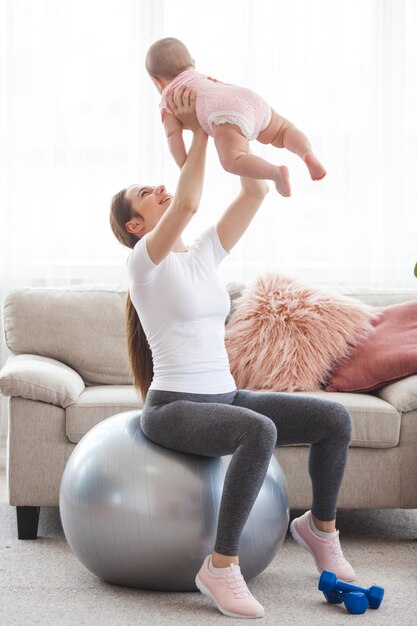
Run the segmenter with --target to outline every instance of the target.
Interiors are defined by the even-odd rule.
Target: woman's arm
[[[198,210],[203,188],[206,159],[206,153],[208,138],[207,134],[203,131],[198,122],[196,114],[196,96],[195,92],[184,86],[174,94],[170,93],[167,97],[167,101],[176,118],[180,121],[184,129],[190,129],[193,133],[193,139],[185,162],[182,168],[174,198],[172,203],[190,204],[193,208],[193,213]]]
[[[199,126],[195,112],[195,93],[183,88],[177,92],[169,101],[169,105],[174,114],[179,118],[184,128],[192,130],[193,134],[192,142],[185,162],[182,168],[175,193],[171,204],[154,229],[149,233],[146,244],[150,258],[155,264],[159,264],[172,250],[175,244],[189,222],[198,209],[203,189],[207,144],[208,136]]]
[[[241,177],[241,190],[239,194],[226,210],[216,225],[218,235],[223,248],[229,252],[242,236],[247,229],[269,190],[267,183],[262,180]]]
[[[183,138],[183,127],[180,121],[171,113],[165,113],[163,120],[163,125],[164,127],[169,149],[175,161],[180,168],[184,165],[187,154]]]

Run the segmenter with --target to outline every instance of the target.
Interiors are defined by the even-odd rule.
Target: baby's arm
[[[181,124],[173,114],[165,112],[163,119],[163,124],[168,141],[168,145],[171,153],[175,161],[181,169],[186,160],[187,154],[182,134],[183,128]]]

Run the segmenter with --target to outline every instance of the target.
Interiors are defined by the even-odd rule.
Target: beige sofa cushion
[[[398,445],[400,432],[401,416],[393,406],[380,398],[363,394],[331,393],[320,391],[316,392],[304,392],[303,395],[320,397],[341,403],[347,408],[352,418],[352,435],[351,446],[358,447],[389,448]],[[66,409],[66,430],[67,436],[71,442],[77,443],[88,430],[105,418],[123,411],[131,410],[143,406],[139,394],[133,386],[98,386],[86,388],[77,401]]]
[[[78,399],[76,403],[67,408],[66,413],[66,433],[69,440],[74,443],[78,443],[83,435],[99,422],[106,418],[118,413],[134,409],[141,408],[143,404],[139,393],[134,386],[128,385],[112,385],[110,386],[103,386],[87,387]]]
[[[391,404],[373,395],[352,393],[316,391],[318,392],[296,392],[308,396],[314,396],[340,403],[348,410],[352,418],[352,429],[351,446],[357,447],[390,448],[398,445],[400,436],[401,420],[401,415]]]
[[[132,383],[125,336],[125,318],[124,311],[126,295],[126,288],[108,285],[100,286],[83,285],[74,287],[56,288],[18,289],[8,293],[3,303],[4,317],[4,327],[7,346],[13,354],[27,353],[49,357],[61,361],[77,371],[87,384],[127,384]]]
[[[74,403],[85,388],[84,382],[77,372],[71,368],[53,359],[41,356],[21,354],[9,358],[0,373],[0,390],[3,396],[19,396],[27,399],[40,401],[65,408]]]
[[[334,289],[348,296],[358,299],[367,304],[374,306],[388,306],[394,304],[416,300],[417,300],[417,288],[413,289],[407,288],[393,288],[389,289],[381,287],[352,287],[343,286],[339,287],[334,287]]]
[[[80,374],[87,386],[106,384],[126,385],[132,383],[125,336],[125,301],[128,288],[124,285],[96,284],[57,288],[20,288],[9,292],[4,299],[3,307],[4,327],[7,346],[13,354],[32,354],[45,356],[65,363]],[[417,299],[417,291],[408,289],[390,290],[366,288],[342,288],[335,290],[373,305],[384,305]],[[232,313],[245,285],[240,282],[230,282],[227,286],[231,299]]]

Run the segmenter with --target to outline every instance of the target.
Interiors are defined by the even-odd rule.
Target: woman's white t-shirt
[[[221,244],[214,224],[196,239],[186,252],[171,252],[158,266],[151,260],[146,246],[147,234],[138,241],[127,260],[130,297],[137,312],[152,352],[154,373],[150,390],[162,390],[203,394],[225,393],[237,389],[232,374],[224,341],[226,318],[230,310],[230,299],[227,290],[222,284],[215,269],[228,254]]]

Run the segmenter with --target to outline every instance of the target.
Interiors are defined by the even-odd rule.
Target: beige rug
[[[233,619],[222,616],[206,597],[198,593],[156,593],[117,587],[104,583],[83,567],[74,556],[65,540],[57,508],[41,508],[39,538],[35,541],[19,541],[16,536],[15,508],[0,503],[0,626],[78,626],[89,625],[112,626],[198,624],[204,625],[236,623]],[[317,588],[318,574],[311,556],[303,550],[289,537],[273,562],[249,587],[265,607],[267,615],[256,624],[269,625],[334,625],[354,623],[397,626],[413,626],[417,624],[417,511],[392,510],[367,512],[363,511],[338,511],[338,525],[345,554],[353,564],[358,574],[357,583],[367,587],[376,584],[385,587],[385,598],[379,610],[369,610],[362,616],[349,615],[343,605],[328,605]]]

